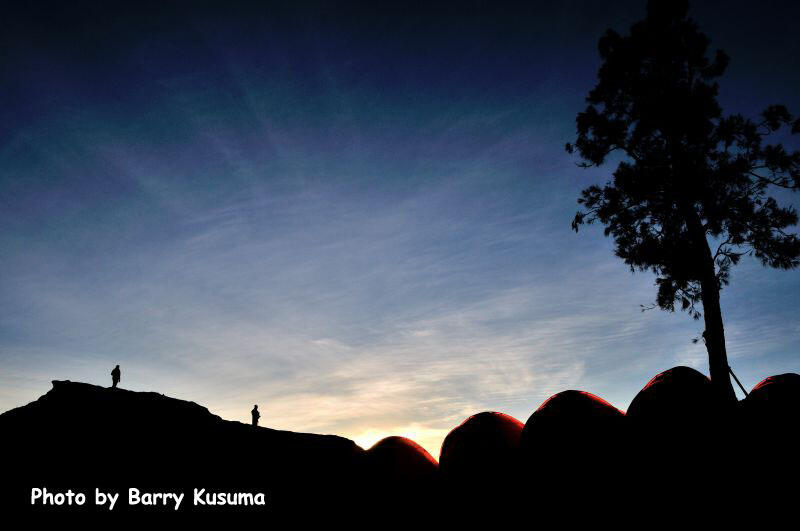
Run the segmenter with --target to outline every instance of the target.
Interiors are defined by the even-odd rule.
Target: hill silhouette
[[[11,462],[4,481],[4,505],[11,510],[78,513],[89,512],[108,512],[108,508],[94,506],[94,488],[121,493],[114,512],[174,512],[174,504],[148,506],[127,504],[127,488],[134,487],[143,492],[186,492],[178,513],[231,513],[256,519],[293,516],[310,507],[327,514],[352,512],[354,500],[369,501],[376,478],[368,469],[372,464],[365,451],[353,442],[338,436],[289,432],[224,420],[200,405],[153,392],[138,392],[67,381],[53,381],[53,388],[38,400],[0,415],[0,430],[4,434],[7,460]],[[265,492],[266,506],[192,506],[193,488],[222,493]],[[51,492],[82,491],[88,500],[83,506],[30,506],[31,489],[43,487]]]
[[[424,517],[436,522],[470,521],[478,515],[504,521],[519,519],[581,523],[604,521],[632,523],[669,512],[674,518],[720,502],[730,507],[730,523],[745,514],[778,514],[792,507],[794,492],[786,483],[798,476],[797,439],[800,416],[800,375],[786,374],[767,378],[733,409],[715,399],[705,375],[685,367],[675,367],[652,378],[634,398],[627,415],[589,392],[570,390],[554,395],[533,412],[526,424],[497,411],[474,414],[450,432],[443,445],[439,463],[412,440],[389,436],[366,451],[344,437],[282,431],[222,419],[201,405],[151,392],[138,392],[67,381],[53,381],[52,389],[36,401],[0,415],[3,453],[2,514],[91,515],[109,513],[108,505],[95,505],[95,491],[120,494],[113,513],[132,516],[179,515],[182,522],[203,522],[221,516],[225,521],[259,523],[281,520],[349,521],[378,517],[383,521]],[[85,505],[31,505],[31,492],[38,488],[53,493],[80,492],[86,495]],[[154,505],[127,504],[130,487],[144,493],[184,493],[181,505],[166,497]],[[206,503],[223,497],[227,505],[194,505],[194,489],[203,489]],[[236,493],[264,494],[264,505],[247,504]]]

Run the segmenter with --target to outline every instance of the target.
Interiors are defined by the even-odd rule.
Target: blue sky
[[[525,421],[541,402],[562,389],[582,389],[598,394],[623,410],[654,373],[682,363],[708,373],[704,346],[690,343],[703,329],[685,314],[639,310],[655,298],[652,275],[629,273],[598,226],[572,233],[570,223],[581,188],[607,180],[613,167],[582,171],[563,150],[599,65],[594,43],[607,26],[623,30],[643,14],[643,2],[627,2],[610,9],[575,1],[560,8],[421,12],[418,16],[315,8],[240,13],[205,7],[194,12],[121,13],[22,12],[13,20],[3,67],[0,197],[0,411],[21,405],[45,393],[52,378],[108,384],[111,367],[121,364],[124,388],[157,392],[198,402],[225,418],[246,421],[253,403],[261,404],[262,424],[281,429],[341,434],[366,447],[385,435],[410,435],[437,457],[444,435],[471,413],[496,409]],[[776,100],[798,113],[798,37],[788,33],[787,8],[767,2],[772,11],[734,3],[726,19],[716,17],[720,3],[698,5],[695,14],[713,41],[734,58],[719,97],[726,111],[751,113]],[[731,364],[747,388],[769,375],[800,370],[799,273],[766,270],[753,260],[736,267],[722,301]]]

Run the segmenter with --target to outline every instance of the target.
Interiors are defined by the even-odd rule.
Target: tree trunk
[[[731,382],[725,342],[724,330],[719,296],[720,288],[716,275],[714,260],[709,246],[698,213],[693,210],[688,216],[687,224],[701,262],[700,273],[700,280],[705,328],[704,338],[709,358],[709,369],[711,381],[720,399],[726,402],[736,402],[736,396]]]
[[[706,347],[709,357],[709,368],[711,380],[720,398],[726,401],[737,401],[730,378],[719,296],[719,289],[716,276],[712,274],[710,281],[705,273],[701,282],[701,288],[703,303],[703,313],[705,324],[705,337]]]

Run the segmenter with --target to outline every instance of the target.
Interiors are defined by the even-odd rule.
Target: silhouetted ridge
[[[8,446],[20,466],[9,472],[12,480],[29,488],[15,486],[13,494],[21,507],[28,505],[19,493],[30,495],[30,488],[44,484],[74,489],[82,487],[90,489],[100,485],[126,492],[129,487],[149,487],[155,490],[182,489],[191,494],[193,488],[267,492],[270,500],[270,511],[291,512],[310,498],[335,506],[340,498],[354,495],[364,474],[364,451],[350,440],[336,436],[288,432],[223,420],[196,403],[172,398],[153,392],[137,392],[66,381],[54,381],[52,389],[38,400],[0,415],[2,432],[15,434]]]
[[[484,412],[472,415],[450,432],[441,446],[440,465],[414,441],[401,437],[386,437],[366,451],[343,437],[281,431],[222,419],[199,404],[151,392],[138,392],[56,380],[51,390],[35,401],[0,415],[0,430],[6,451],[2,503],[13,512],[29,511],[31,487],[81,490],[90,496],[96,486],[125,496],[130,486],[152,492],[185,492],[190,499],[195,487],[214,492],[266,492],[269,509],[238,507],[195,507],[187,501],[179,511],[201,517],[235,512],[238,521],[264,522],[265,516],[294,519],[299,515],[351,520],[353,516],[420,515],[466,519],[491,507],[527,507],[541,518],[598,514],[624,499],[635,515],[653,515],[665,507],[702,499],[708,492],[724,490],[732,503],[752,506],[790,502],[790,491],[783,489],[781,480],[800,474],[795,456],[800,406],[800,374],[776,375],[755,386],[749,397],[734,408],[724,408],[710,390],[708,378],[693,369],[678,366],[654,377],[634,399],[627,415],[599,397],[583,391],[568,390],[552,396],[531,413],[526,425],[504,413]],[[145,513],[173,508],[129,507],[123,502],[114,511]],[[84,509],[48,507],[46,512],[107,511],[88,504]],[[757,483],[748,483],[741,471],[752,473]],[[724,446],[731,439],[740,444]]]
[[[47,416],[48,431],[66,423],[73,427],[92,427],[101,426],[111,430],[146,430],[151,437],[155,428],[159,428],[158,434],[173,434],[181,439],[188,433],[210,430],[227,435],[243,433],[254,433],[256,437],[269,437],[270,442],[291,443],[300,447],[319,445],[319,450],[326,450],[330,447],[349,452],[363,452],[354,442],[338,436],[298,433],[251,426],[240,422],[224,420],[197,403],[174,398],[155,392],[132,391],[120,388],[113,389],[79,382],[53,380],[53,389],[37,400],[27,405],[2,414],[3,422],[27,424],[33,414],[43,414]]]

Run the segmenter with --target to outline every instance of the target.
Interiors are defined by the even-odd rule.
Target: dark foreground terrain
[[[423,518],[439,522],[490,518],[534,523],[643,525],[692,518],[695,523],[742,523],[744,518],[797,520],[795,502],[800,494],[798,452],[800,376],[791,373],[766,379],[734,408],[715,403],[708,378],[690,368],[678,367],[657,375],[634,399],[626,415],[592,394],[567,390],[544,402],[525,423],[494,411],[474,415],[452,430],[444,442],[438,463],[413,441],[391,436],[367,451],[342,437],[288,432],[223,420],[198,404],[151,393],[105,388],[83,383],[54,380],[52,390],[34,402],[0,415],[3,451],[2,510],[5,515],[112,521],[171,518],[201,523],[340,522],[389,524]],[[50,494],[84,493],[85,504],[43,504],[44,491]],[[96,505],[96,492],[120,494],[112,512],[108,503]],[[205,489],[201,499],[218,505],[194,504],[194,489]],[[177,511],[174,497],[151,498],[154,493],[184,495]],[[130,488],[138,489],[140,504],[129,505]]]

